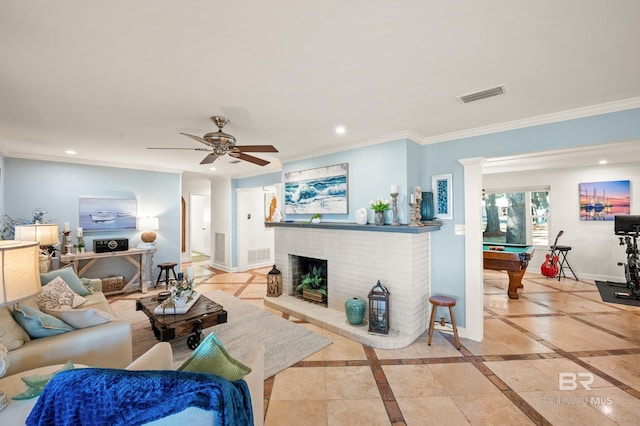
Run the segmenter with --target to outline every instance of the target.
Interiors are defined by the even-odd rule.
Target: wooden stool
[[[460,345],[457,328],[454,315],[453,308],[456,304],[456,300],[453,298],[445,296],[431,296],[428,301],[433,305],[430,318],[429,328],[428,345],[431,345],[434,327],[436,311],[437,307],[448,307],[451,319],[451,323],[446,323],[443,316],[439,321],[441,326],[448,324],[452,325],[455,341],[455,345],[458,350],[460,350]]]
[[[177,263],[169,262],[164,262],[166,263],[161,263],[157,265],[160,269],[160,271],[154,288],[156,288],[160,282],[165,282],[167,290],[168,289],[170,277],[169,271],[173,272],[173,276],[177,281],[177,276],[174,267],[177,266]],[[165,272],[165,279],[161,279],[163,272]]]

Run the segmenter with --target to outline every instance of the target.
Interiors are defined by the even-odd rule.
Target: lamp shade
[[[28,241],[37,241],[40,246],[49,246],[59,244],[58,233],[58,224],[43,224],[35,223],[37,224],[19,225],[15,227],[15,240]]]
[[[159,222],[158,217],[142,217],[138,218],[138,230],[147,231],[152,231],[159,230]]]
[[[0,306],[19,301],[39,293],[42,289],[40,280],[39,259],[40,250],[36,241],[14,241],[6,240],[0,242]]]
[[[156,237],[156,233],[152,231],[159,230],[159,222],[158,217],[139,217],[138,220],[138,230],[144,231],[141,236],[141,239],[144,243],[151,244],[155,241]]]

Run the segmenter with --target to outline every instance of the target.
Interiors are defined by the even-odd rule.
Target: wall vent
[[[491,97],[504,94],[505,93],[504,86],[495,87],[473,93],[468,94],[466,95],[458,96],[458,99],[463,103],[467,103],[472,102]]]
[[[225,246],[226,248],[225,241],[225,234],[221,233],[215,233],[215,245],[214,262],[221,264],[226,264]]]
[[[271,256],[270,248],[263,248],[259,249],[254,249],[248,250],[247,254],[248,262],[249,264],[261,262],[269,260]]]
[[[239,160],[233,160],[228,162],[230,163],[228,164],[236,164],[242,162]]]

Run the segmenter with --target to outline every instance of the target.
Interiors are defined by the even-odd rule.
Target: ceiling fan
[[[226,154],[237,159],[247,161],[262,166],[269,164],[270,162],[254,156],[246,154],[246,152],[279,152],[273,145],[253,145],[237,146],[235,137],[222,131],[222,128],[230,121],[226,118],[221,116],[214,116],[210,118],[218,128],[218,132],[210,132],[201,137],[181,132],[181,134],[191,138],[206,145],[206,148],[147,148],[150,149],[167,149],[188,150],[205,151],[210,152],[199,164],[212,164],[217,158]]]

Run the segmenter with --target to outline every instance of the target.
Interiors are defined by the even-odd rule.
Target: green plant
[[[390,201],[382,198],[378,198],[380,199],[370,201],[370,205],[371,209],[377,212],[383,212],[389,209]]]
[[[184,296],[187,304],[193,299],[194,295],[193,284],[194,286],[194,280],[192,279],[179,282],[174,279],[169,280],[169,285],[173,294],[173,299],[178,299]]]
[[[307,223],[312,223],[314,219],[320,219],[320,214],[316,214],[318,213],[312,215],[312,216]]]
[[[309,273],[301,276],[301,280],[300,284],[296,288],[296,292],[301,292],[304,290],[311,290],[326,296],[327,294],[327,288],[324,276],[325,272],[325,268],[321,266],[314,265]]]

